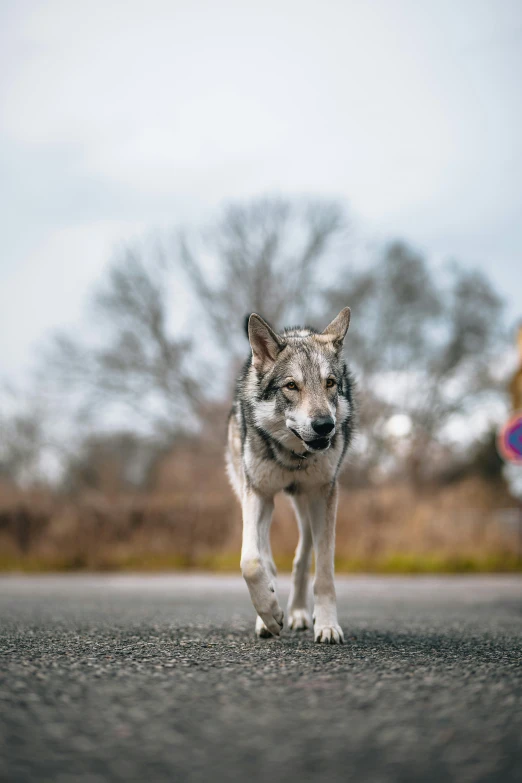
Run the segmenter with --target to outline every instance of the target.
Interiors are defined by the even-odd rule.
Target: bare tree
[[[402,460],[416,478],[428,467],[436,464],[436,448],[453,417],[468,413],[486,396],[497,389],[497,382],[491,371],[493,360],[502,342],[502,302],[487,279],[479,272],[466,270],[456,265],[445,275],[437,275],[422,256],[403,243],[397,242],[389,245],[370,267],[363,270],[348,270],[339,286],[329,291],[326,297],[334,310],[349,301],[353,314],[347,348],[349,361],[355,367],[363,393],[361,397],[361,424],[366,446],[365,455],[368,466],[385,463],[387,445],[396,445],[387,433],[386,424],[394,413],[406,414],[411,425],[406,447],[402,442]]]
[[[42,459],[46,446],[44,419],[42,411],[34,400],[14,399],[15,391],[6,386],[2,390],[2,405],[0,411],[0,476],[19,486],[28,486],[37,482],[42,479]]]
[[[135,427],[162,433],[167,438],[183,430],[187,414],[196,410],[201,398],[200,387],[188,368],[188,358],[191,347],[189,339],[175,336],[170,325],[172,309],[177,305],[172,295],[172,269],[159,244],[126,247],[116,258],[94,296],[89,327],[91,341],[79,341],[63,333],[56,335],[45,358],[42,374],[61,395],[66,388],[68,397],[76,397],[81,418],[95,418],[99,424],[105,410],[131,413]]]
[[[121,430],[127,430],[130,413],[134,431],[170,442],[180,432],[197,427],[205,403],[219,388],[220,368],[210,371],[202,342],[194,350],[190,338],[176,332],[172,317],[178,304],[192,295],[203,316],[202,321],[219,342],[222,371],[224,355],[245,353],[245,341],[241,323],[247,313],[257,310],[278,323],[318,301],[317,274],[335,240],[341,236],[345,222],[339,205],[329,202],[268,199],[228,207],[215,228],[202,232],[206,251],[213,258],[213,269],[208,270],[185,237],[167,252],[159,239],[124,248],[116,257],[94,294],[84,339],[79,340],[64,332],[55,336],[41,363],[39,383],[56,399],[62,419],[67,411],[75,433],[61,459],[74,462],[74,449],[96,432],[102,432],[106,421]],[[184,291],[182,271],[186,273]]]
[[[310,314],[317,303],[320,289],[319,272],[327,263],[334,243],[342,238],[346,225],[346,219],[340,204],[328,201],[293,201],[273,198],[256,200],[245,204],[233,204],[227,207],[217,225],[203,233],[198,243],[191,242],[185,233],[180,238],[181,260],[204,316],[220,344],[235,354],[244,352],[245,346],[240,326],[243,317],[252,312],[260,313],[277,327],[288,325],[296,318],[302,319],[303,310]]]
[[[73,400],[79,437],[69,444],[69,452],[101,429],[104,413],[111,412],[119,431],[135,432],[163,445],[198,424],[204,426],[204,406],[215,404],[224,387],[215,381],[224,365],[212,372],[200,370],[212,340],[220,346],[217,355],[236,358],[245,354],[246,342],[240,326],[244,315],[257,310],[278,328],[306,318],[312,322],[349,304],[354,312],[346,351],[362,388],[362,464],[366,470],[390,461],[407,466],[412,475],[419,476],[425,464],[435,465],[435,453],[447,455],[447,445],[442,449],[445,430],[455,417],[465,413],[496,389],[490,365],[501,339],[502,304],[484,275],[455,266],[450,274],[435,273],[422,256],[403,243],[392,243],[364,269],[342,267],[346,221],[339,203],[266,199],[227,207],[219,221],[196,239],[185,234],[167,253],[164,244],[150,242],[126,248],[116,258],[96,292],[89,326],[90,340],[78,341],[65,334],[57,336],[44,360],[43,376],[53,383],[63,410]],[[173,328],[172,313],[180,301],[179,288],[185,300],[191,296],[191,338],[184,337]],[[386,426],[395,413],[405,414],[412,429],[398,447]],[[213,335],[205,342],[193,338],[199,321]],[[324,288],[334,269],[336,287]]]

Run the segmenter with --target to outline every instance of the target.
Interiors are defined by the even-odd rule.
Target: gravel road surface
[[[240,577],[178,576],[7,577],[0,579],[0,780],[9,782],[94,783],[121,781],[376,781],[460,781],[522,781],[522,580],[516,577],[452,578],[338,578],[340,617],[347,641],[344,646],[314,645],[311,633],[285,631],[280,640],[257,640],[253,634],[254,614]],[[286,598],[289,580],[283,579],[279,594]]]

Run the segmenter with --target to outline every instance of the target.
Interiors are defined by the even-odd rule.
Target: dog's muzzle
[[[312,451],[324,451],[330,446],[331,442],[330,438],[325,437],[321,438],[318,438],[311,441],[304,441],[307,448]]]
[[[331,434],[327,437],[320,437],[313,439],[307,440],[300,435],[295,429],[289,428],[295,436],[299,438],[305,445],[308,451],[315,452],[325,451],[331,444],[331,438],[335,432],[335,430],[331,431]]]

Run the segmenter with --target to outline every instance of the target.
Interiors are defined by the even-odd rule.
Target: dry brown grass
[[[127,569],[165,569],[187,567],[238,570],[241,533],[240,510],[215,454],[205,455],[196,449],[173,456],[159,470],[154,489],[147,493],[112,491],[108,493],[85,492],[73,500],[44,490],[23,491],[7,485],[0,486],[0,570]],[[417,489],[405,483],[355,489],[342,488],[340,495],[337,540],[338,570],[426,571],[455,570],[520,570],[516,524],[507,524],[504,509],[513,505],[502,486],[488,484],[474,478],[453,485]],[[289,570],[298,534],[289,501],[283,497],[277,499],[272,541],[279,567]]]

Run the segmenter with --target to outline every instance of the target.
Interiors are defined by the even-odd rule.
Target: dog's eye
[[[328,388],[332,388],[336,385],[336,381],[332,378],[328,378],[326,382],[326,387]]]
[[[286,388],[289,390],[297,390],[297,386],[295,382],[293,381],[291,381],[286,384]]]

